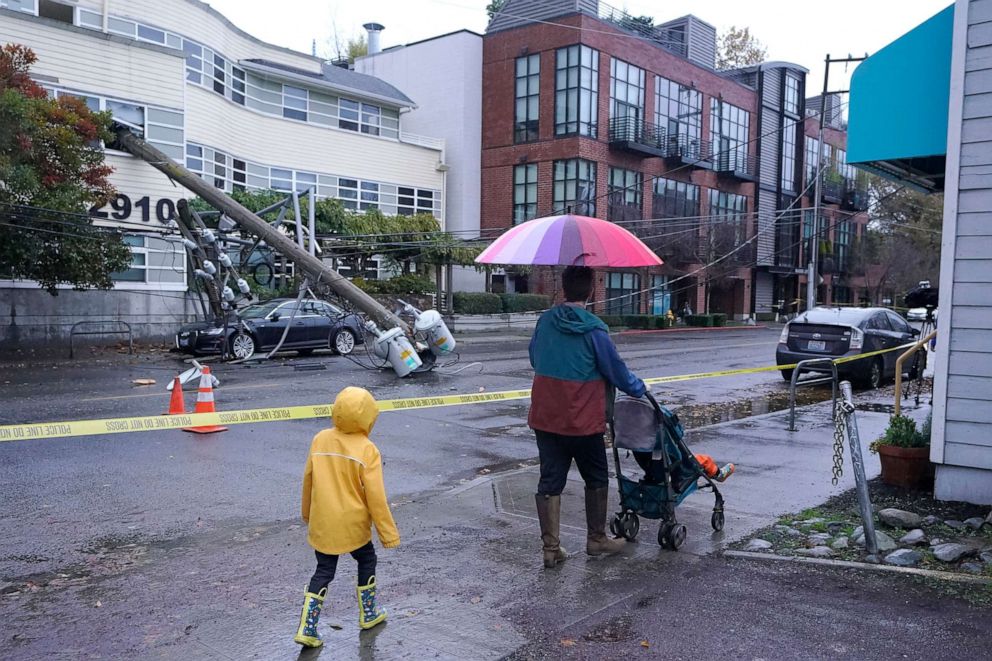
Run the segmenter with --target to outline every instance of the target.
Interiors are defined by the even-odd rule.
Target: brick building
[[[536,217],[570,212],[608,219],[630,228],[666,261],[662,268],[609,270],[599,273],[595,311],[608,314],[661,313],[687,305],[694,311],[724,312],[733,318],[773,315],[779,299],[798,287],[804,167],[805,68],[786,63],[769,63],[732,72],[715,71],[716,29],[692,15],[657,25],[592,0],[509,0],[489,26],[483,42],[483,90],[481,227],[490,234]],[[507,275],[509,289],[556,294],[553,273],[541,268],[525,276]]]

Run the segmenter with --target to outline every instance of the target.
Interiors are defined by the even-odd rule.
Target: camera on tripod
[[[918,286],[908,291],[903,297],[906,307],[911,308],[925,308],[927,321],[933,323],[933,314],[938,305],[938,288],[931,287],[930,280],[924,280],[919,282]]]

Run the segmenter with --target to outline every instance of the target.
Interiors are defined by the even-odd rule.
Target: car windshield
[[[274,301],[263,304],[255,305],[251,305],[244,308],[239,312],[239,316],[243,319],[253,319],[265,317],[278,307],[281,303],[278,301]]]
[[[878,310],[867,308],[816,308],[797,316],[796,321],[800,323],[849,325],[855,326],[861,323],[865,318]]]

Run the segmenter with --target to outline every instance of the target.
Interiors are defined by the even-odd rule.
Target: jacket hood
[[[332,420],[336,429],[343,433],[360,433],[368,435],[372,429],[379,413],[377,403],[373,397],[367,390],[356,387],[347,387],[340,392],[334,402],[332,410]]]
[[[585,309],[577,306],[563,304],[556,306],[549,311],[552,317],[552,325],[561,332],[571,334],[584,334],[596,329],[608,330],[606,324],[596,316]]]

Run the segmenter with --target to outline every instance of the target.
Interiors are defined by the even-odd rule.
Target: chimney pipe
[[[363,28],[367,30],[367,51],[368,55],[374,55],[381,52],[381,47],[380,38],[381,32],[385,29],[383,25],[373,22],[363,24]]]

